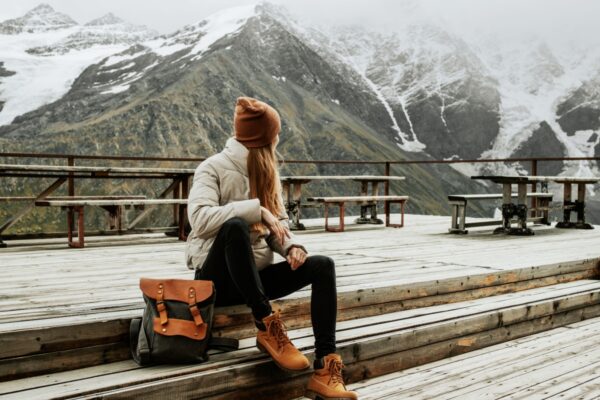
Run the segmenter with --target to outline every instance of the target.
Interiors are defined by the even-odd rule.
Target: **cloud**
[[[272,2],[282,4],[301,19],[322,24],[342,23],[347,24],[362,24],[374,29],[392,31],[415,20],[440,24],[462,35],[492,34],[496,36],[517,39],[531,34],[540,36],[550,41],[565,40],[595,42],[599,36],[596,32],[597,17],[600,13],[600,1],[580,0],[361,0],[272,0]],[[255,3],[256,0],[139,0],[106,0],[100,1],[64,0],[43,0],[59,11],[67,13],[81,24],[108,12],[112,12],[133,23],[147,25],[163,33],[169,33],[185,25],[199,21],[214,12],[224,8]],[[17,17],[39,4],[41,0],[0,0],[3,4],[0,10],[0,19]]]

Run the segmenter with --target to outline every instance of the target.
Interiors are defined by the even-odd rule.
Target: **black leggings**
[[[229,220],[222,225],[202,267],[196,271],[195,279],[210,280],[214,282],[217,294],[216,305],[221,306],[245,304],[251,308],[255,319],[260,320],[271,313],[270,300],[281,298],[312,283],[311,304],[311,318],[315,339],[316,357],[320,358],[336,351],[335,336],[337,301],[334,261],[330,257],[320,256],[309,256],[299,268],[293,271],[287,261],[273,264],[257,272],[250,241],[249,226],[243,219],[236,217]]]

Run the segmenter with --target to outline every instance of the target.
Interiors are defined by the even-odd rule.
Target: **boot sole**
[[[327,397],[313,391],[309,390],[307,390],[304,395],[306,397],[313,400],[353,400],[352,398],[348,397]]]
[[[300,372],[308,370],[310,367],[310,365],[305,368],[301,369],[290,369],[283,366],[276,360],[275,359],[263,345],[257,340],[256,343],[257,348],[262,352],[270,356],[273,362],[281,369],[287,372],[292,373]]]

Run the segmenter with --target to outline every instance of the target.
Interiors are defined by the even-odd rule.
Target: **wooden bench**
[[[85,232],[84,223],[84,206],[95,206],[100,207],[109,212],[110,228],[115,229],[119,232],[123,231],[122,222],[122,210],[126,207],[134,207],[138,209],[142,209],[146,206],[151,206],[168,204],[173,205],[179,205],[178,232],[178,236],[181,241],[186,239],[185,231],[187,199],[158,199],[132,198],[122,199],[99,199],[57,200],[39,200],[35,202],[35,206],[68,208],[74,212],[67,213],[68,241],[69,247],[83,248]],[[127,230],[131,229],[142,219],[147,215],[149,210],[147,210],[140,214],[127,226]],[[74,221],[72,215],[77,212],[77,241],[73,240],[72,228]]]
[[[458,234],[466,234],[469,232],[464,228],[471,227],[476,227],[496,225],[500,225],[504,222],[500,220],[483,221],[466,223],[466,208],[469,200],[493,200],[502,199],[504,195],[500,194],[470,194],[448,195],[448,200],[452,208],[451,226],[448,232]],[[538,221],[548,225],[548,217],[549,205],[553,198],[553,194],[540,192],[527,193],[527,198],[535,199],[536,203],[535,207],[529,208],[530,211],[543,211],[543,216],[530,218],[529,221]],[[518,193],[512,193],[513,198],[518,197]]]
[[[381,196],[376,196],[345,196],[323,197],[309,197],[307,201],[324,204],[325,210],[324,214],[325,218],[325,229],[330,232],[340,232],[344,231],[344,225],[345,203],[359,203],[361,206],[361,216],[366,215],[366,210],[371,208],[371,221],[378,221],[376,208],[377,202],[382,201],[386,203],[385,212],[386,216],[385,227],[404,227],[404,208],[405,202],[410,198],[407,196],[399,196],[395,195]],[[338,228],[331,228],[328,223],[328,209],[331,204],[339,206],[339,223]],[[401,224],[392,224],[390,221],[390,204],[400,204],[401,210]]]

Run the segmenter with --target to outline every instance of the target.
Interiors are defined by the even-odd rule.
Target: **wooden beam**
[[[154,210],[155,206],[149,206],[142,212],[131,221],[127,227],[127,230],[133,229],[136,225],[150,214]],[[173,190],[179,186],[181,179],[174,179],[172,183],[156,198],[163,199],[167,197]]]
[[[35,201],[39,200],[44,198],[53,192],[65,182],[68,179],[64,177],[60,177],[38,195],[25,207],[20,210],[15,214],[7,219],[0,227],[0,234],[11,227],[17,222],[25,215],[31,211],[35,206]]]

